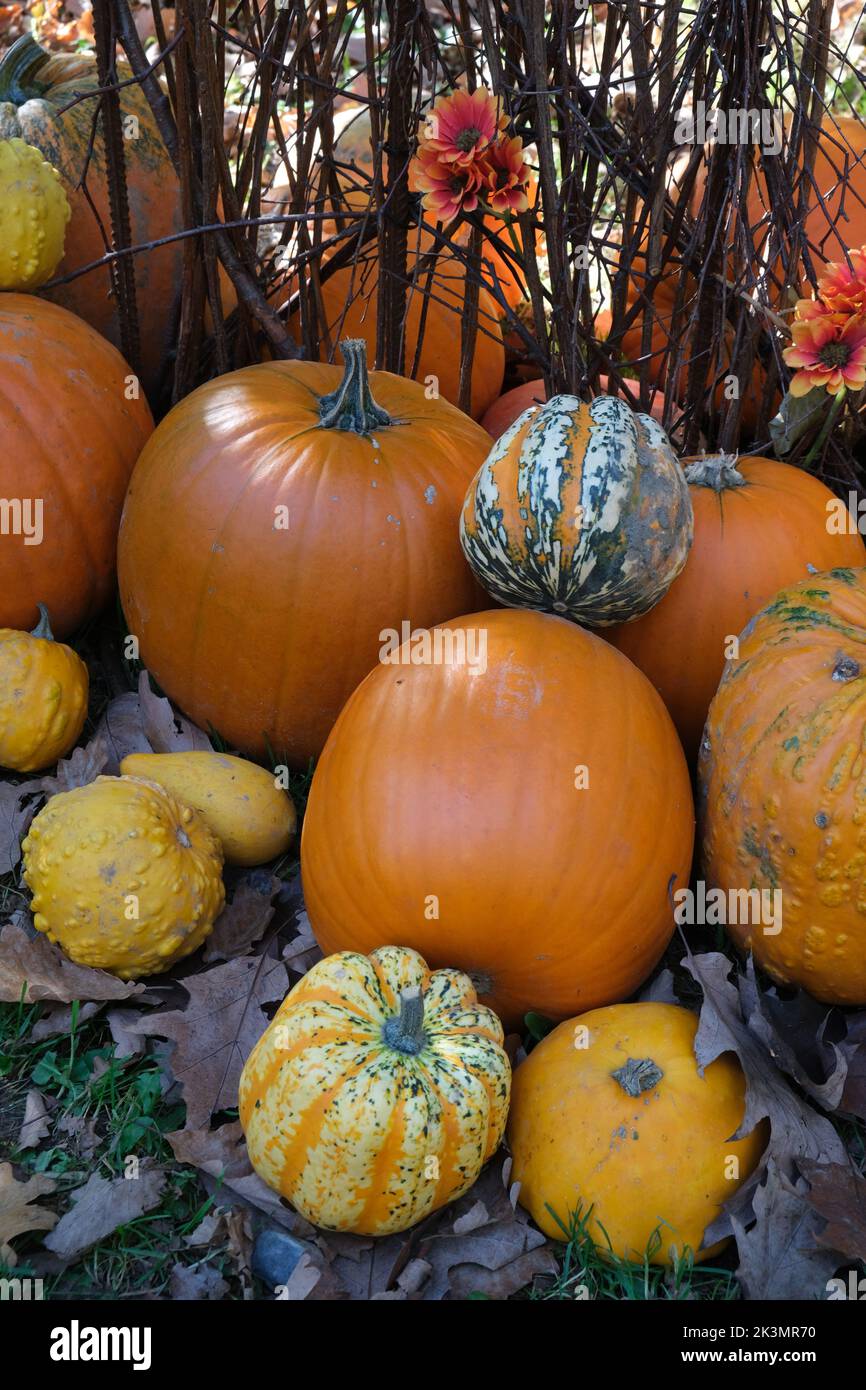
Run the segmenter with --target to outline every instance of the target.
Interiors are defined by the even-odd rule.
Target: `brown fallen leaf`
[[[306,911],[302,909],[297,914],[297,934],[283,951],[282,958],[293,975],[303,976],[323,955],[314,935]]]
[[[129,1031],[130,1026],[139,1022],[141,1016],[137,1010],[119,1007],[107,1011],[105,1017],[115,1044],[115,1056],[120,1060],[139,1055],[144,1051],[146,1044],[141,1034]]]
[[[33,1026],[30,1036],[33,1041],[41,1041],[51,1037],[69,1034],[72,1027],[73,1013],[73,1005],[62,1004],[46,1010]],[[78,1004],[75,1015],[77,1027],[97,1014],[102,1007],[102,1003],[96,1000]]]
[[[89,784],[102,774],[107,764],[109,757],[108,748],[97,733],[86,746],[77,747],[69,758],[58,762],[54,776],[44,776],[41,780],[42,788],[49,797],[59,793]]]
[[[108,1179],[94,1171],[85,1185],[72,1193],[72,1206],[62,1217],[45,1243],[46,1247],[64,1260],[74,1260],[99,1241],[158,1206],[166,1179],[165,1171],[156,1166],[142,1161],[136,1178],[119,1177]]]
[[[127,756],[134,753],[150,753],[154,751],[144,731],[138,694],[129,690],[113,698],[105,710],[96,730],[96,736],[101,738],[109,756],[104,770],[110,775],[119,775],[119,764]]]
[[[213,1207],[203,1218],[194,1231],[183,1237],[183,1244],[190,1247],[202,1245],[210,1246],[216,1244],[225,1232],[225,1213]]]
[[[73,1149],[83,1158],[90,1158],[99,1146],[100,1138],[97,1131],[95,1118],[68,1114],[63,1117],[58,1123],[58,1131],[69,1137],[73,1142]]]
[[[797,1166],[810,1185],[807,1201],[826,1224],[816,1235],[817,1243],[822,1247],[836,1252],[846,1260],[866,1261],[866,1180],[849,1165],[837,1164],[822,1165],[805,1160]]]
[[[12,1165],[8,1163],[0,1163],[0,1265],[15,1267],[18,1257],[9,1242],[18,1235],[37,1230],[50,1230],[58,1220],[57,1213],[36,1205],[36,1199],[55,1191],[55,1181],[39,1173],[20,1183],[14,1176]]]
[[[287,1283],[278,1290],[277,1297],[279,1301],[338,1301],[348,1299],[349,1295],[342,1286],[320,1251],[303,1254],[291,1274]]]
[[[196,1301],[225,1299],[229,1292],[229,1285],[216,1268],[207,1264],[188,1266],[176,1264],[172,1267],[170,1283],[170,1296],[173,1300]]]
[[[148,672],[142,671],[139,679],[138,696],[144,733],[153,751],[159,753],[178,752],[198,749],[212,751],[212,745],[207,735],[190,721],[174,710],[168,699],[156,695],[151,688]]]
[[[264,956],[232,960],[184,978],[181,985],[190,998],[186,1008],[154,1013],[128,1026],[127,1032],[169,1038],[176,1044],[170,1062],[172,1074],[179,1083],[187,1109],[186,1127],[195,1129],[208,1123],[212,1113],[236,1106],[238,1086],[243,1063],[269,1023],[261,1005],[283,999],[288,983],[284,965]]]
[[[204,1185],[218,1203],[238,1203],[261,1213],[300,1239],[316,1235],[315,1228],[285,1203],[252,1169],[240,1123],[235,1121],[214,1129],[186,1129],[168,1133],[166,1137],[178,1161],[197,1167],[202,1174]]]
[[[6,874],[15,868],[21,857],[21,841],[25,836],[30,823],[44,801],[44,795],[41,779],[31,779],[20,783],[0,782],[0,874]]]
[[[274,900],[283,888],[282,881],[265,870],[254,870],[242,878],[235,889],[231,902],[226,904],[207,940],[203,958],[206,963],[222,960],[230,960],[247,954],[251,946],[261,938],[274,916],[275,911]]]
[[[24,1115],[18,1139],[18,1147],[22,1149],[36,1148],[50,1130],[49,1113],[43,1096],[37,1089],[32,1088],[27,1091]]]
[[[144,991],[144,985],[133,982],[124,982],[106,972],[75,964],[42,934],[31,936],[19,922],[13,920],[0,929],[0,1002],[33,1002],[48,1001],[70,1003],[74,1000],[85,1001],[129,998]]]
[[[828,1281],[840,1263],[838,1254],[819,1247],[816,1238],[823,1222],[818,1212],[809,1204],[807,1186],[803,1179],[791,1182],[772,1159],[768,1162],[765,1180],[755,1191],[752,1202],[755,1219],[747,1229],[736,1212],[731,1215],[740,1260],[736,1274],[746,1299],[753,1300],[804,1300],[825,1298]]]

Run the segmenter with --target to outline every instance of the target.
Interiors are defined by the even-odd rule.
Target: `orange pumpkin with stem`
[[[859,532],[832,528],[828,511],[834,496],[819,480],[788,464],[758,457],[713,456],[684,462],[694,513],[695,538],[684,568],[657,605],[637,620],[604,630],[603,635],[645,672],[664,699],[690,760],[695,760],[709,707],[724,669],[726,651],[747,623],[779,590],[816,570],[866,565],[866,547]]]
[[[126,500],[118,546],[119,589],[130,630],[139,637],[141,657],[165,691],[202,726],[213,725],[230,744],[253,757],[269,753],[304,769],[318,753],[344,701],[377,661],[385,630],[426,625],[480,605],[483,601],[459,549],[458,518],[465,489],[486,455],[490,439],[480,427],[444,400],[428,399],[422,386],[390,373],[367,374],[364,341],[343,343],[346,368],[298,361],[259,364],[211,381],[188,396],[162,421],[139,461]]]
[[[627,997],[654,967],[673,930],[672,890],[688,883],[694,815],[686,763],[668,715],[648,680],[607,643],[562,618],[509,608],[454,620],[408,645],[371,673],[350,699],[331,733],[313,778],[302,836],[302,877],[310,922],[324,951],[369,951],[395,938],[419,951],[434,965],[451,963],[473,977],[483,1000],[513,1026],[532,1008],[555,1018]]]

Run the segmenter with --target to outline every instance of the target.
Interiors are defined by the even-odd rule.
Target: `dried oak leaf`
[[[866,1260],[866,1181],[848,1164],[818,1164],[804,1159],[798,1166],[810,1185],[807,1201],[826,1225],[819,1232],[816,1238],[819,1246],[836,1252],[846,1260]]]
[[[755,1219],[748,1230],[736,1212],[731,1215],[740,1261],[736,1274],[746,1298],[754,1300],[800,1300],[826,1297],[826,1286],[840,1262],[838,1254],[819,1247],[816,1238],[824,1220],[809,1203],[806,1183],[801,1179],[795,1183],[788,1179],[771,1157],[767,1165],[766,1181],[754,1191],[752,1202]]]
[[[89,784],[103,773],[109,760],[109,750],[101,737],[97,732],[87,745],[75,748],[70,757],[58,762],[54,776],[44,776],[41,780],[42,789],[50,796]]]
[[[210,1265],[185,1266],[178,1263],[172,1267],[170,1283],[170,1296],[173,1300],[186,1301],[222,1300],[229,1294],[229,1285],[216,1268]]]
[[[40,808],[44,795],[41,779],[31,779],[20,783],[0,782],[0,874],[6,874],[15,868],[21,857],[21,843],[35,814]]]
[[[51,1037],[68,1034],[72,1026],[73,1016],[73,1004],[60,1004],[46,1010],[33,1026],[30,1036],[33,1041],[41,1041]],[[84,1003],[80,1003],[75,1011],[76,1025],[77,1027],[97,1014],[103,1006],[102,1002],[90,1001]]]
[[[150,753],[154,751],[144,730],[138,693],[127,691],[113,698],[105,710],[96,730],[96,736],[101,739],[108,752],[108,760],[104,770],[110,775],[119,775],[119,764],[129,754]]]
[[[15,1178],[11,1163],[0,1163],[0,1264],[10,1268],[16,1265],[18,1257],[9,1243],[15,1237],[30,1231],[51,1229],[58,1220],[57,1214],[35,1204],[38,1197],[52,1193],[56,1187],[53,1180],[41,1174],[32,1176],[22,1183]]]
[[[138,693],[143,731],[154,752],[163,753],[201,750],[212,751],[212,745],[207,735],[198,727],[175,711],[167,698],[158,696],[151,689],[148,673],[142,670],[139,681]]]
[[[702,1069],[726,1051],[733,1052],[739,1059],[746,1077],[746,1114],[734,1138],[750,1133],[764,1118],[770,1122],[770,1141],[756,1172],[742,1185],[704,1235],[705,1245],[734,1233],[741,1261],[737,1273],[747,1298],[820,1297],[826,1280],[826,1260],[815,1255],[815,1222],[804,1183],[795,1178],[801,1158],[822,1162],[846,1162],[845,1146],[830,1121],[815,1111],[790,1087],[764,1040],[763,1016],[757,1012],[755,979],[737,975],[737,984],[729,979],[733,964],[720,952],[689,956],[682,963],[702,988],[704,997],[694,1051]],[[782,1287],[800,1290],[794,1295],[777,1292]]]
[[[244,1062],[269,1022],[261,1006],[284,998],[288,981],[283,964],[265,956],[232,960],[184,978],[181,983],[190,1000],[185,1008],[155,1013],[127,1026],[127,1032],[167,1038],[176,1044],[170,1061],[171,1072],[179,1083],[187,1109],[186,1127],[194,1129],[207,1124],[213,1112],[236,1106],[238,1085]]]
[[[276,898],[283,888],[282,881],[264,870],[254,870],[238,882],[231,902],[226,905],[217,920],[207,942],[203,958],[206,963],[222,960],[229,960],[246,955],[250,949],[263,935],[274,916]]]
[[[315,1235],[315,1228],[285,1203],[252,1169],[240,1123],[235,1121],[214,1129],[186,1129],[168,1133],[167,1138],[178,1161],[192,1165],[202,1173],[204,1185],[220,1205],[241,1204],[265,1215],[297,1237],[304,1238]]]
[[[129,998],[142,992],[145,986],[134,982],[124,982],[106,972],[75,964],[41,933],[31,936],[19,921],[11,921],[0,929],[0,1002],[31,1002],[49,1001],[62,1003]]]
[[[27,1091],[24,1114],[18,1139],[18,1147],[22,1149],[36,1148],[50,1131],[49,1113],[43,1096],[37,1089],[31,1088]]]
[[[108,1179],[94,1172],[83,1186],[72,1194],[72,1207],[63,1216],[45,1243],[47,1248],[64,1260],[74,1260],[96,1243],[159,1205],[166,1178],[165,1172],[157,1166],[142,1162],[137,1177],[120,1177]]]

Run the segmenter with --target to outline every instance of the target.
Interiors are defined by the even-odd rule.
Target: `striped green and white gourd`
[[[401,1232],[467,1191],[502,1140],[510,1099],[511,1067],[503,1046],[503,1027],[495,1013],[478,1003],[471,979],[459,971],[444,968],[431,973],[419,953],[403,947],[382,947],[368,956],[353,952],[339,952],[317,963],[288,995],[244,1066],[239,1088],[239,1113],[252,1164],[261,1177],[317,1226],[370,1236]]]
[[[461,521],[461,544],[475,575],[493,597],[507,605],[558,613],[587,626],[602,627],[640,617],[660,600],[684,566],[693,537],[692,508],[685,476],[662,427],[650,416],[634,413],[622,399],[601,395],[588,404],[568,394],[527,409],[497,441],[468,490]]]

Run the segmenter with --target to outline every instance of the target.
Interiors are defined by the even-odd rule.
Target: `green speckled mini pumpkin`
[[[469,977],[455,970],[430,971],[417,951],[385,946],[368,956],[344,951],[317,963],[289,994],[245,1064],[240,1084],[239,1111],[252,1163],[262,1178],[318,1226],[369,1235],[384,1235],[406,1229],[467,1190],[500,1143],[507,1116],[511,1076],[500,1020],[479,1003]]]
[[[866,1005],[866,591],[866,569],[839,569],[809,577],[782,591],[747,625],[739,640],[739,657],[729,661],[708,715],[700,761],[704,874],[709,885],[731,892],[755,890],[752,908],[728,928],[733,939],[781,983],[802,987],[818,999],[831,1004]]]
[[[633,413],[624,401],[603,395],[588,403],[564,394],[525,411],[494,446],[467,493],[461,524],[462,547],[478,579],[495,598],[506,604],[561,614],[588,626],[602,627],[636,618],[657,603],[684,566],[694,529],[687,483],[662,427],[648,416]]]

